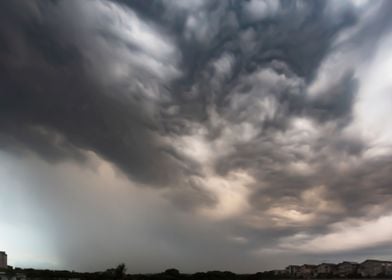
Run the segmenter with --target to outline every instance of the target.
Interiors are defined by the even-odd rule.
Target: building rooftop
[[[363,263],[370,262],[385,263],[392,263],[392,261],[379,260],[373,259],[368,259],[362,262]]]

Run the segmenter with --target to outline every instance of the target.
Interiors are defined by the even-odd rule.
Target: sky
[[[14,266],[85,271],[103,270],[124,262],[131,273],[159,272],[172,266],[184,272],[226,270],[237,272],[254,272],[285,267],[290,264],[350,261],[362,261],[367,258],[392,259],[392,38],[392,1],[360,1],[178,0],[14,0],[0,2],[0,247],[8,253],[9,264]]]

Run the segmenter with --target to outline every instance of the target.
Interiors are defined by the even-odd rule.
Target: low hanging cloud
[[[383,245],[390,245],[390,238],[392,231],[391,226],[391,216],[387,215],[374,220],[363,222],[347,221],[331,225],[332,230],[330,233],[320,236],[309,236],[298,234],[283,241],[281,245],[284,248],[299,251],[311,252],[315,254],[329,252],[336,252],[361,249]],[[373,237],[369,240],[369,236]]]
[[[62,0],[45,2],[18,0],[0,4],[0,144],[4,165],[14,172],[19,169],[27,172],[19,181],[21,192],[40,194],[27,199],[32,210],[41,205],[56,217],[44,225],[54,244],[67,235],[59,234],[65,229],[76,229],[85,225],[87,231],[71,233],[67,246],[55,246],[49,255],[61,256],[55,265],[91,270],[111,264],[110,260],[126,261],[146,270],[154,271],[177,264],[189,271],[219,268],[241,271],[255,271],[287,264],[294,259],[306,261],[310,254],[340,254],[360,258],[373,248],[376,253],[381,243],[388,247],[387,231],[372,243],[366,240],[374,233],[373,228],[387,223],[392,210],[391,171],[391,127],[385,124],[391,109],[385,105],[380,112],[375,112],[374,104],[388,104],[391,85],[386,73],[390,72],[391,1],[203,1],[125,1],[98,0],[90,1]],[[158,247],[169,262],[162,262],[147,252]],[[99,212],[99,219],[92,216],[94,202],[105,205]],[[335,240],[352,236],[353,240],[343,247]],[[209,247],[216,249],[209,260],[204,258]],[[113,228],[112,238],[101,232],[107,227]],[[71,200],[76,197],[70,214],[66,206]],[[59,200],[58,205],[44,202],[54,198]],[[106,256],[94,257],[102,250],[109,252]],[[131,208],[124,197],[137,204]],[[151,211],[147,218],[143,214],[147,209]],[[14,192],[3,188],[5,194]]]

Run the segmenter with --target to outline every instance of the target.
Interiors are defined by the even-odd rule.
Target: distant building
[[[367,277],[386,276],[392,276],[392,261],[371,260],[365,260],[365,261],[361,263],[358,270],[359,274],[363,277]]]
[[[272,270],[273,275],[278,276],[286,275],[286,270]]]
[[[305,278],[309,278],[315,276],[316,272],[316,265],[304,264],[299,267],[299,271],[298,276],[304,277]]]
[[[287,266],[285,270],[287,275],[293,276],[297,276],[298,275],[300,270],[300,266],[298,265],[291,265]]]
[[[316,268],[316,272],[317,276],[326,276],[330,275],[335,274],[336,268],[336,264],[330,263],[320,263]]]
[[[392,278],[392,261],[374,260],[366,260],[360,264],[355,262],[344,261],[338,264],[328,263],[322,263],[318,265],[302,264],[304,265],[290,265],[280,272],[280,270],[272,271],[273,275],[280,275],[291,278],[303,278],[307,279],[316,277],[321,279],[324,278],[330,278],[334,277],[345,278],[361,277],[368,278],[381,277]]]
[[[4,251],[0,251],[0,269],[6,269],[8,267],[7,260],[7,255]]]
[[[334,274],[339,276],[340,277],[346,277],[352,275],[354,275],[358,273],[358,270],[359,264],[355,262],[351,262],[345,261],[344,262],[337,264],[336,269]]]

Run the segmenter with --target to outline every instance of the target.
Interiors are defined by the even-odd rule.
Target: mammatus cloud
[[[389,1],[272,1],[262,0],[240,1],[113,1],[107,0],[81,1],[29,1],[19,0],[0,4],[0,137],[2,180],[15,187],[2,187],[2,193],[22,205],[17,221],[5,220],[10,233],[25,225],[28,231],[45,233],[48,237],[47,258],[53,265],[88,270],[125,261],[133,270],[154,271],[178,264],[179,268],[187,270],[227,269],[238,271],[255,271],[310,259],[335,254],[360,258],[369,254],[386,256],[379,244],[388,246],[388,229],[384,227],[390,220],[392,193],[390,188],[392,129],[386,120],[391,112],[389,91],[392,87],[388,74],[391,70],[391,5]],[[18,252],[17,263],[28,263],[26,253],[18,247],[8,245]],[[371,243],[366,240],[381,228],[385,228]],[[31,221],[36,219],[46,220],[37,227]],[[343,246],[338,240],[352,238]]]

